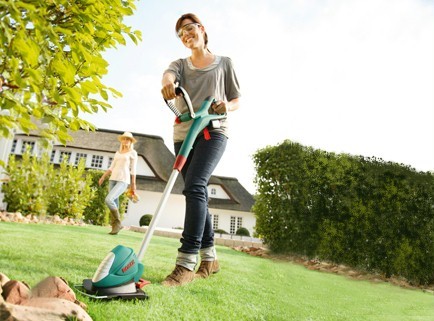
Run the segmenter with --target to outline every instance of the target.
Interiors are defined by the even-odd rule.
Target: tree
[[[3,78],[3,84],[0,88],[0,137],[10,137],[14,129],[19,129],[27,133],[37,128],[36,121],[45,124],[39,130],[42,137],[51,140],[57,140],[64,144],[72,139],[67,130],[94,129],[92,124],[80,118],[80,113],[95,113],[113,107],[108,103],[109,93],[114,97],[121,97],[121,93],[104,85],[101,80],[106,73],[108,64],[101,55],[107,48],[114,48],[119,44],[126,45],[125,35],[130,37],[136,45],[141,38],[141,31],[133,31],[123,23],[124,17],[132,15],[135,8],[135,0],[79,0],[75,1],[57,0],[34,1],[26,0],[0,0],[0,74]]]

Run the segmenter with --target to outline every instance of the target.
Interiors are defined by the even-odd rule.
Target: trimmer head
[[[114,298],[131,299],[146,299],[149,297],[140,289],[145,283],[141,280],[141,276],[144,270],[144,266],[138,261],[134,251],[130,248],[118,245],[108,254],[100,264],[92,279],[87,279],[83,280],[83,285],[74,286],[83,294],[98,299],[110,299]]]

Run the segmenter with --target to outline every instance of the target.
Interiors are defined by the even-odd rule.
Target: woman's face
[[[181,26],[178,31],[178,35],[181,40],[186,47],[190,49],[196,48],[204,45],[204,40],[203,36],[204,32],[204,27],[198,23],[196,23],[190,19],[186,19],[182,21]]]
[[[132,141],[128,138],[126,137],[122,137],[121,140],[122,145],[125,147],[129,148],[131,144]]]

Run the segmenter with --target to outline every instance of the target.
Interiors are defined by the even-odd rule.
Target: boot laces
[[[177,279],[178,276],[182,275],[183,271],[183,268],[182,267],[177,265],[173,271],[172,272],[170,276],[171,278],[176,279]]]

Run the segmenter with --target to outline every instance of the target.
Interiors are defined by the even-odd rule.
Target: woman
[[[185,185],[183,192],[186,202],[184,228],[174,270],[162,283],[166,286],[177,286],[191,282],[195,277],[206,278],[220,269],[214,245],[214,234],[211,218],[208,209],[208,197],[207,188],[208,182],[226,147],[228,134],[227,120],[221,121],[219,128],[209,129],[211,140],[205,140],[203,133],[197,137],[192,149],[182,170]],[[188,13],[181,16],[176,23],[176,32],[185,47],[191,50],[190,57],[173,61],[163,75],[161,91],[164,99],[169,100],[176,98],[175,89],[175,83],[179,83],[189,94],[194,110],[198,110],[205,99],[210,96],[214,97],[216,101],[212,106],[212,113],[223,114],[238,109],[240,93],[239,85],[230,58],[213,54],[208,48],[208,37],[204,26],[196,15]],[[174,124],[174,143],[175,153],[178,154],[192,121]],[[182,98],[175,101],[178,109],[181,113],[188,112]],[[198,271],[194,273],[197,263],[200,252],[201,261]]]
[[[109,192],[105,199],[105,202],[110,210],[112,231],[108,234],[115,235],[124,227],[121,224],[119,210],[119,196],[126,191],[126,189],[130,183],[130,188],[134,194],[136,190],[136,178],[137,154],[132,145],[137,141],[130,132],[126,132],[123,134],[117,137],[120,142],[120,146],[119,151],[116,152],[113,160],[109,168],[101,177],[99,180],[99,185],[102,185],[105,179],[110,175],[109,182]]]

